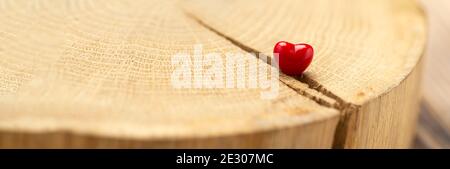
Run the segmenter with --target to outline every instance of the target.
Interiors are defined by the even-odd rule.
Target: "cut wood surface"
[[[421,9],[412,1],[289,1],[280,4],[276,1],[262,1],[196,1],[187,4],[186,10],[191,15],[212,29],[222,33],[230,39],[240,42],[247,47],[259,52],[270,53],[276,41],[283,40],[294,42],[306,42],[315,46],[317,53],[313,64],[304,77],[300,77],[300,80],[338,100],[340,104],[336,107],[341,110],[342,117],[337,130],[334,143],[336,147],[352,148],[365,147],[407,147],[410,143],[414,130],[419,98],[418,91],[418,85],[420,70],[420,58],[422,54],[425,41],[425,26],[424,19]]]
[[[188,50],[190,54],[195,44],[202,44],[204,53],[244,52],[228,41],[203,27],[176,8],[175,1],[102,1],[13,1],[1,1],[0,19],[1,57],[1,79],[2,87],[0,101],[0,145],[6,147],[198,147],[321,147],[328,148],[332,146],[333,135],[338,118],[337,111],[321,106],[280,83],[279,96],[274,100],[265,100],[260,97],[261,90],[253,89],[175,89],[171,84],[171,75],[175,68],[171,64],[172,55]],[[248,57],[256,61],[256,57]]]
[[[317,51],[314,62],[301,80],[340,102],[337,108],[342,111],[342,118],[336,134],[335,146],[348,148],[369,147],[408,147],[413,136],[419,101],[418,86],[420,70],[420,60],[425,45],[426,33],[426,27],[423,12],[416,2],[407,0],[361,1],[350,0],[346,1],[325,0],[319,1],[299,1],[293,0],[280,2],[275,0],[220,1],[192,0],[186,2],[186,12],[200,22],[233,41],[237,41],[243,46],[256,52],[269,53],[273,50],[273,44],[281,40],[297,43],[305,42],[313,45]]]
[[[448,97],[450,94],[450,78],[449,74],[450,70],[450,50],[449,46],[450,42],[450,1],[446,0],[422,0],[421,2],[424,6],[428,17],[429,29],[429,41],[426,51],[423,85],[424,96],[422,112],[420,122],[418,129],[418,139],[424,148],[450,148],[450,98]]]
[[[39,1],[17,0],[0,0],[0,99],[0,147],[163,147],[186,148],[192,147],[241,148],[357,148],[401,148],[409,146],[413,136],[418,111],[421,58],[425,42],[425,24],[422,11],[414,1],[401,0],[395,1],[326,0],[316,1],[287,1],[280,4],[274,0],[191,0],[187,1],[165,0],[145,0],[129,1],[121,0]],[[174,55],[182,51],[193,54],[194,45],[203,44],[203,53],[218,53],[224,56],[228,52],[253,52],[270,54],[274,44],[280,40],[311,43],[316,49],[315,60],[303,77],[279,76],[279,96],[272,100],[263,99],[259,96],[264,89],[225,89],[221,88],[177,89],[171,85],[171,75],[176,68],[171,63]],[[250,55],[244,55],[247,60],[256,62],[270,69],[274,68]]]

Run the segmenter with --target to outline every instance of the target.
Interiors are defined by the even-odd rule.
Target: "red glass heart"
[[[301,75],[311,63],[313,58],[314,52],[313,47],[307,44],[293,44],[288,42],[280,41],[275,46],[273,52],[274,52],[276,61],[279,63],[279,67],[282,72],[288,75],[296,76],[297,75]]]

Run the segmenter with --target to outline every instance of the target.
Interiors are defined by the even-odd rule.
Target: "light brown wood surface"
[[[0,59],[0,147],[160,147],[187,148],[192,147],[245,148],[402,148],[410,145],[414,131],[418,108],[422,52],[425,45],[425,24],[422,11],[414,1],[360,1],[356,0],[287,1],[277,8],[278,0],[244,1],[175,1],[141,0],[137,1],[111,0],[50,1],[2,0],[0,4]],[[175,69],[171,63],[172,56],[181,51],[192,53],[195,44],[203,44],[204,53],[216,52],[223,55],[227,52],[260,52],[269,54],[275,42],[281,40],[312,43],[316,50],[316,58],[304,77],[279,76],[279,97],[273,100],[260,99],[260,89],[175,89],[170,84],[170,76]],[[264,63],[251,56],[245,56],[249,60]]]
[[[450,42],[450,1],[446,0],[423,0],[421,1],[428,17],[429,29],[429,42],[426,50],[425,65],[423,83],[424,98],[422,112],[420,122],[418,129],[418,140],[421,148],[450,148],[450,100],[448,96],[450,95],[450,50],[449,46]]]
[[[281,40],[299,43],[304,42],[312,44],[317,50],[314,63],[301,80],[338,101],[336,108],[340,109],[342,118],[335,137],[335,147],[351,148],[368,147],[408,147],[413,136],[413,131],[418,110],[418,84],[420,77],[420,58],[425,44],[426,32],[424,16],[422,10],[415,1],[404,0],[392,1],[326,1],[283,1],[283,3],[274,0],[222,1],[193,0],[186,2],[186,11],[205,25],[231,39],[239,42],[257,52],[270,53],[275,43]]]
[[[171,64],[172,56],[179,52],[187,51],[191,53],[195,44],[203,44],[204,53],[216,52],[223,54],[227,52],[238,52],[242,50],[198,24],[195,20],[189,18],[173,3],[177,1],[109,1],[2,1],[1,27],[2,51],[1,82],[5,83],[0,102],[0,127],[3,132],[0,138],[1,145],[7,147],[111,147],[210,147],[331,147],[333,134],[337,121],[337,111],[319,105],[280,83],[279,97],[275,100],[263,100],[260,96],[260,90],[228,89],[175,89],[170,83],[171,75],[175,68]]]

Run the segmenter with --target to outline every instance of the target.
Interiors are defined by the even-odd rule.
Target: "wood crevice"
[[[345,144],[347,136],[348,126],[350,118],[350,114],[357,113],[362,106],[347,102],[343,99],[328,90],[319,83],[311,78],[307,75],[301,75],[303,76],[292,77],[297,80],[308,85],[308,88],[316,91],[334,100],[337,103],[331,103],[316,96],[311,94],[306,91],[295,87],[290,84],[280,80],[281,82],[299,94],[310,99],[320,105],[329,108],[335,109],[340,111],[340,116],[338,124],[334,135],[333,148],[343,148]],[[247,52],[255,54],[256,58],[261,59],[258,57],[262,52],[252,48],[234,39],[215,29],[208,25],[200,19],[186,11],[183,12],[190,18],[196,21],[198,24],[221,37],[222,37],[234,45]],[[272,66],[270,59],[268,60],[262,60],[266,63]],[[288,76],[286,75],[283,74],[283,76]]]
[[[333,94],[324,88],[319,84],[303,75],[304,76],[295,77],[295,79],[307,84],[309,88],[315,90],[320,93],[324,94],[325,96],[329,97],[338,102],[337,104],[333,104],[328,102],[313,95],[303,90],[300,90],[287,83],[279,80],[284,84],[301,95],[302,95],[318,103],[318,104],[329,108],[340,109],[345,105],[349,105],[351,103],[347,103],[337,96]],[[228,41],[241,49],[247,52],[255,54],[256,58],[261,59],[258,56],[263,53],[246,45],[222,33],[208,25],[198,18],[191,14],[185,11],[185,14],[190,18],[194,20],[202,26]],[[262,60],[266,63],[273,66],[270,60]],[[309,80],[303,80],[307,78]],[[286,77],[287,75],[282,74]]]

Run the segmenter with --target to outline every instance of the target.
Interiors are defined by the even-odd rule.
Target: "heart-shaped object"
[[[311,63],[313,58],[314,52],[313,47],[307,44],[293,44],[288,42],[280,41],[275,46],[273,51],[276,60],[279,64],[279,67],[282,72],[288,75],[296,76],[297,75],[301,75]]]

